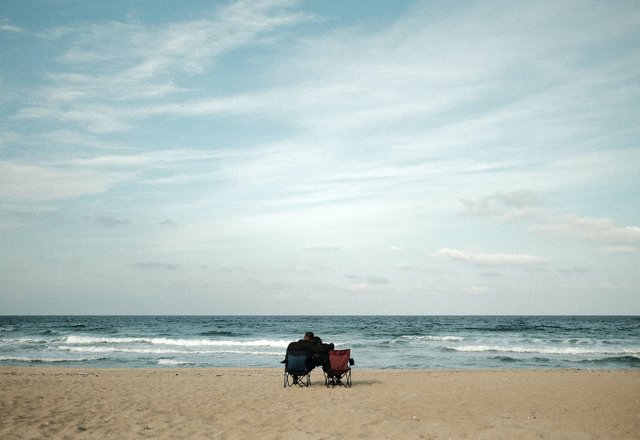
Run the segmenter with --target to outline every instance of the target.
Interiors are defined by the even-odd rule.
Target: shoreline
[[[35,366],[23,367],[1,366],[0,371],[0,438],[105,438],[255,438],[276,439],[299,438],[487,438],[546,438],[625,439],[640,438],[640,369],[585,370],[571,369],[477,369],[471,370],[401,369],[353,369],[353,388],[324,388],[321,370],[312,372],[312,385],[309,389],[283,387],[282,368],[99,368]]]

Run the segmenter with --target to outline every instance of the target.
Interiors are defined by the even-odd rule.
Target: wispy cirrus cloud
[[[277,29],[309,20],[309,16],[291,9],[298,2],[273,0],[259,3],[241,1],[219,7],[205,18],[160,26],[148,26],[135,22],[112,22],[74,27],[60,27],[47,32],[43,37],[55,40],[69,40],[71,46],[57,59],[61,72],[51,72],[47,75],[51,84],[36,91],[42,105],[30,105],[19,110],[15,116],[19,119],[47,119],[83,125],[94,133],[124,132],[132,128],[131,119],[149,115],[150,102],[188,92],[192,87],[179,85],[182,75],[188,77],[203,73],[219,57],[230,51],[258,42],[260,37]],[[195,112],[199,104],[209,111],[221,106],[226,109],[237,104],[238,98],[226,101],[217,100],[191,105]],[[165,114],[172,108],[165,103]]]
[[[555,222],[550,222],[536,227],[540,231],[552,235],[566,237],[583,239],[596,242],[614,244],[629,244],[640,243],[640,227],[634,226],[618,226],[614,220],[607,218],[599,218],[581,217],[570,215],[562,218]]]
[[[0,175],[2,175],[2,183],[0,187],[0,198],[18,200],[61,200],[86,195],[104,193],[112,186],[126,179],[125,175],[118,173],[99,173],[90,170],[25,164],[11,161],[0,161]]]
[[[231,151],[212,150],[208,151],[171,149],[141,152],[118,152],[116,148],[112,153],[105,153],[99,150],[114,148],[96,139],[98,152],[86,151],[81,155],[86,157],[48,159],[39,164],[32,164],[25,161],[0,161],[0,172],[3,178],[0,187],[0,198],[18,200],[61,200],[106,193],[115,186],[133,181],[151,184],[172,184],[203,180],[219,179],[224,176],[219,162],[223,160],[237,160],[237,154]],[[93,139],[75,132],[58,131],[33,137],[29,142],[36,144],[68,140],[83,144],[83,142],[91,143]],[[159,172],[163,173],[162,178],[151,176]]]
[[[522,254],[486,253],[464,250],[444,248],[437,251],[437,255],[447,257],[451,259],[468,263],[480,266],[526,266],[543,264],[549,261],[547,258],[532,255]]]
[[[137,153],[118,153],[94,156],[87,158],[79,158],[68,161],[67,164],[90,169],[131,168],[143,169],[147,167],[167,165],[175,166],[182,163],[196,163],[232,157],[234,154],[226,151],[201,151],[184,149],[182,150],[160,150]]]
[[[19,33],[24,33],[25,31],[22,27],[11,24],[10,20],[6,19],[0,19],[0,32],[16,33],[21,34]]]
[[[622,254],[631,254],[640,252],[640,247],[634,246],[606,246],[601,249],[601,253],[609,255]]]
[[[535,192],[530,190],[519,190],[508,192],[499,192],[491,196],[486,196],[477,200],[469,199],[461,199],[460,201],[464,206],[463,214],[468,215],[487,216],[500,215],[504,214],[507,210],[531,208],[536,208],[544,204],[543,198]]]
[[[619,226],[615,220],[608,218],[594,218],[563,214],[559,215],[550,210],[543,207],[545,201],[537,194],[527,190],[496,194],[476,199],[462,199],[461,202],[464,207],[462,214],[497,218],[502,220],[524,222],[529,225],[529,232],[533,231],[552,236],[579,239],[607,245],[600,250],[605,254],[614,254],[635,253],[638,249],[633,245],[640,242],[640,226]]]
[[[638,58],[633,42],[638,41],[640,14],[630,3],[558,2],[521,3],[463,2],[441,7],[427,1],[389,2],[390,16],[361,3],[350,5],[351,15],[336,4],[290,1],[225,0],[212,6],[189,2],[180,10],[139,3],[125,10],[112,4],[91,12],[75,3],[48,7],[53,16],[45,22],[42,11],[19,14],[27,32],[7,28],[0,34],[27,47],[26,55],[16,54],[0,81],[3,119],[0,126],[0,200],[0,227],[13,234],[14,254],[6,250],[6,268],[40,242],[84,256],[88,237],[98,256],[96,268],[112,256],[112,273],[119,274],[124,266],[176,276],[211,264],[211,282],[231,304],[243,295],[260,303],[257,286],[265,292],[308,292],[328,308],[327,294],[355,289],[371,297],[371,312],[386,311],[394,298],[406,311],[431,310],[423,292],[505,293],[508,289],[528,313],[532,288],[552,293],[558,287],[550,277],[562,275],[562,267],[587,267],[583,281],[597,287],[596,272],[614,269],[635,283],[633,266],[639,246],[632,223],[634,191],[640,172],[637,144]],[[78,218],[78,237],[69,237],[56,228]],[[501,305],[481,306],[485,298],[478,294],[475,311],[511,312]],[[120,262],[124,243],[143,257]],[[598,204],[601,195],[610,193],[619,203]],[[24,78],[19,66],[28,61],[35,65]],[[459,310],[444,300],[438,312]],[[20,241],[27,226],[32,245]],[[340,284],[343,273],[361,274]],[[56,210],[51,212],[29,211],[42,205]],[[509,277],[511,267],[530,269]],[[602,259],[612,262],[593,270]],[[584,255],[593,247],[600,255]]]

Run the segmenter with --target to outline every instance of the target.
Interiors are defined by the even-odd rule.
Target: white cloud
[[[558,222],[541,225],[536,228],[541,231],[553,235],[584,239],[591,241],[615,244],[631,244],[640,242],[640,227],[634,226],[618,226],[613,220],[606,218],[601,218],[579,217],[571,215],[565,217]]]
[[[9,20],[5,19],[0,19],[0,31],[4,32],[17,33],[23,33],[25,32],[23,28],[15,25],[10,24]]]
[[[549,260],[543,257],[523,254],[484,253],[462,250],[444,248],[437,251],[438,255],[444,256],[454,260],[461,261],[481,266],[522,266],[542,264]]]
[[[117,149],[121,146],[111,140],[105,140],[104,137],[88,135],[77,131],[61,129],[33,135],[34,143],[53,145],[74,146],[84,149],[89,148],[102,150]],[[21,141],[30,141],[29,137],[22,137]]]
[[[15,117],[18,119],[43,119],[80,124],[93,133],[109,133],[126,131],[130,129],[131,125],[122,117],[125,112],[118,111],[119,109],[107,106],[93,105],[75,106],[68,110],[53,103],[46,106],[41,106],[27,107],[18,111]]]
[[[22,108],[16,114],[17,119],[45,119],[80,124],[90,131],[96,133],[126,132],[132,128],[132,119],[179,111],[183,114],[222,111],[249,106],[253,108],[251,99],[216,97],[190,103],[172,104],[165,102],[158,104],[157,99],[183,94],[191,89],[176,83],[204,72],[218,58],[228,52],[258,42],[260,37],[283,27],[309,20],[309,16],[292,10],[296,1],[276,1],[258,2],[241,1],[217,8],[215,12],[196,20],[148,27],[136,22],[123,23],[115,22],[59,28],[49,31],[45,37],[69,44],[68,50],[56,60],[65,71],[48,75],[51,84],[36,91],[38,104]],[[157,105],[149,105],[149,100]]]
[[[357,284],[353,284],[350,286],[350,290],[353,291],[357,292],[366,291],[370,288],[369,287],[366,283],[355,283]]]
[[[44,200],[55,200],[71,198],[85,195],[102,193],[112,186],[125,179],[123,175],[98,173],[94,171],[82,169],[65,169],[43,166],[6,162],[0,162],[0,173],[2,180],[0,187],[0,198],[9,199]]]
[[[552,182],[557,182],[556,187],[559,183],[570,189],[586,185],[590,186],[597,182],[615,182],[619,184],[626,184],[637,181],[640,174],[640,148],[614,148],[603,150],[599,148],[597,151],[587,151],[566,155],[550,163],[550,168],[546,171],[545,176],[540,175],[537,179],[539,181],[545,178]],[[606,146],[615,141],[594,137]]]
[[[483,252],[487,243],[500,243],[501,250],[534,249],[566,264],[591,266],[586,258],[550,235],[595,241],[603,254],[633,254],[640,248],[633,229],[614,224],[577,226],[557,213],[590,212],[606,218],[627,215],[639,169],[638,128],[631,123],[639,97],[636,54],[619,44],[637,40],[637,13],[626,14],[628,6],[566,3],[523,6],[518,3],[473,3],[426,11],[423,2],[387,26],[370,26],[371,8],[362,5],[362,17],[342,16],[298,28],[288,26],[310,19],[290,6],[313,9],[304,3],[246,0],[210,11],[184,10],[194,20],[178,22],[156,10],[158,21],[97,22],[52,30],[46,45],[50,58],[40,62],[49,73],[34,70],[28,92],[15,85],[16,72],[0,82],[7,115],[0,129],[0,151],[14,158],[0,164],[0,198],[18,200],[57,200],[93,195],[73,202],[55,204],[63,218],[81,212],[114,214],[86,217],[92,237],[127,231],[129,225],[138,225],[130,247],[146,251],[138,269],[172,269],[162,261],[195,260],[180,268],[197,267],[199,258],[217,267],[244,266],[221,277],[290,280],[272,285],[268,292],[305,292],[309,285],[330,284],[345,273],[359,273],[333,289],[343,291],[398,293],[453,289],[482,294],[495,284],[502,292],[512,277],[484,273],[485,280],[474,281],[472,273],[512,266],[527,267],[549,261],[542,256]],[[425,272],[424,248],[435,250],[447,244],[479,246],[480,251],[440,248],[432,272]],[[619,211],[604,212],[589,195],[606,193],[620,197]],[[0,228],[26,223],[20,213],[0,213]],[[97,256],[115,252],[109,240],[96,245]],[[533,286],[513,287],[523,304]],[[460,271],[457,262],[490,267]],[[632,258],[616,258],[617,266],[633,263]],[[459,282],[435,287],[448,277]],[[482,222],[482,235],[475,233],[477,219]],[[96,224],[123,230],[96,229]],[[401,302],[413,311],[412,299]]]
[[[486,216],[508,221],[529,222],[529,231],[537,231],[549,235],[581,239],[594,242],[609,244],[601,249],[602,254],[625,254],[638,252],[637,246],[628,246],[640,242],[640,227],[634,226],[618,226],[614,220],[607,218],[580,217],[575,215],[556,216],[551,210],[539,207],[545,203],[542,198],[532,191],[517,191],[509,193],[500,193],[475,200],[462,198],[461,202],[464,206],[463,214],[467,215]]]
[[[497,200],[507,207],[522,208],[533,207],[542,205],[544,203],[542,197],[538,194],[529,190],[518,190],[520,191],[505,192],[501,192],[495,195]]]
[[[529,190],[520,190],[508,192],[499,192],[491,196],[483,197],[477,200],[469,199],[461,199],[460,201],[464,206],[463,214],[468,215],[487,216],[506,215],[518,215],[515,213],[528,213],[532,212],[540,206],[544,204],[543,198],[536,192]]]
[[[68,164],[81,167],[94,168],[142,168],[151,166],[166,165],[174,166],[179,163],[196,163],[218,159],[231,156],[232,154],[227,152],[209,151],[169,150],[158,150],[149,152],[133,154],[113,154],[96,156],[88,158],[76,159],[72,159]]]
[[[640,248],[633,246],[608,246],[601,249],[601,252],[608,255],[619,254],[627,254],[636,253],[640,252]]]

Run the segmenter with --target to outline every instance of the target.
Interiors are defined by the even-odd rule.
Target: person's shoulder
[[[307,343],[308,341],[303,340],[300,340],[292,342],[288,345],[288,350],[302,350],[306,349],[308,345]]]

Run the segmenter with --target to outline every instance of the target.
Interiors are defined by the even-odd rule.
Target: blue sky
[[[0,314],[639,314],[640,306],[640,6],[638,2],[383,2],[293,1],[184,2],[4,1],[0,7]]]

